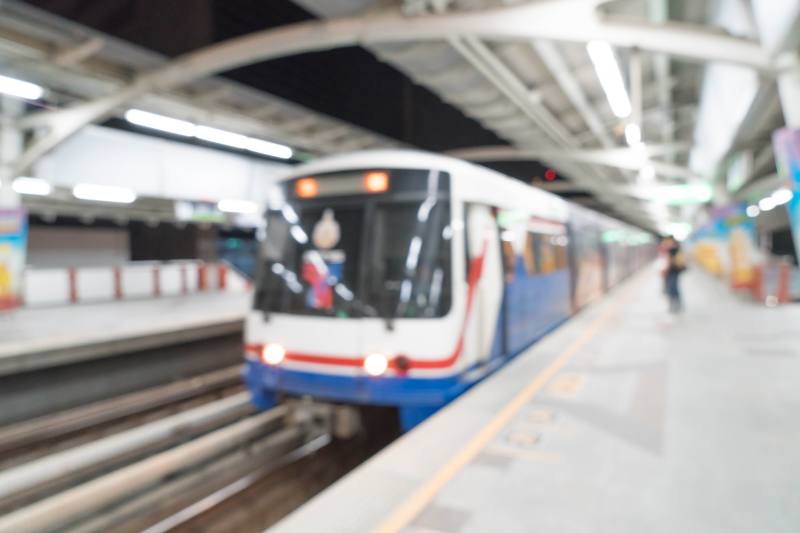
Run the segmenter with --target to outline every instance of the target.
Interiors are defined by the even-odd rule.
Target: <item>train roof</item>
[[[481,166],[457,158],[419,150],[407,149],[380,149],[376,150],[366,150],[337,154],[323,157],[308,163],[295,167],[281,179],[290,179],[310,174],[315,174],[354,169],[387,168],[414,169],[435,169],[444,171],[454,174],[458,172],[467,170],[473,174],[478,173],[497,178],[512,179],[503,174]]]
[[[385,168],[420,169],[435,169],[447,172],[454,176],[469,176],[476,180],[491,179],[503,184],[494,193],[514,196],[520,193],[527,197],[534,197],[540,201],[547,199],[548,203],[556,205],[559,216],[553,217],[558,220],[565,220],[567,207],[573,213],[578,213],[581,218],[613,225],[629,225],[626,223],[565,200],[559,196],[530,185],[493,170],[461,159],[425,151],[409,149],[378,149],[357,151],[327,156],[295,167],[280,179],[287,180],[307,175],[357,169]]]

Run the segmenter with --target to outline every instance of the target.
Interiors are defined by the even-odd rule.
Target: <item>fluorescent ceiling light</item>
[[[228,199],[224,199],[218,202],[217,206],[220,211],[232,213],[239,213],[250,214],[258,212],[258,205],[254,202],[244,200]]]
[[[758,216],[760,212],[760,211],[759,207],[755,205],[750,205],[752,206],[747,207],[746,212],[748,216],[752,218]]]
[[[156,114],[132,108],[125,113],[125,119],[134,124],[187,137],[196,137],[203,140],[254,152],[282,159],[292,158],[293,150],[287,146],[258,139],[235,133],[206,126],[198,126],[193,123]]]
[[[758,207],[759,207],[761,211],[769,211],[773,209],[776,205],[775,200],[769,197],[763,199],[758,203]]]
[[[37,85],[27,82],[3,76],[0,76],[0,93],[31,100],[36,100],[42,97],[44,93],[44,89]]]
[[[85,200],[120,203],[131,203],[136,200],[136,193],[131,189],[123,187],[82,183],[77,185],[73,189],[73,195],[77,198]]]
[[[195,136],[203,140],[237,148],[247,148],[249,140],[246,136],[206,126],[198,126],[196,130]]]
[[[626,140],[629,146],[635,146],[640,144],[642,139],[640,127],[636,123],[631,123],[626,126],[625,131]]]
[[[194,136],[196,128],[195,125],[189,122],[168,117],[135,109],[130,109],[125,114],[125,119],[134,124],[167,132],[183,136]]]
[[[14,180],[12,184],[12,189],[19,194],[38,195],[43,196],[48,195],[51,191],[51,186],[46,180],[28,177],[19,177]]]
[[[595,68],[614,115],[620,118],[631,116],[632,108],[619,67],[610,44],[603,41],[592,41],[587,44],[587,50]]]
[[[794,196],[792,191],[788,189],[779,189],[772,194],[771,197],[775,203],[775,205],[782,205],[790,201]]]
[[[292,149],[287,146],[258,139],[252,138],[248,138],[246,148],[251,151],[278,158],[284,159],[288,159],[292,157],[293,153]]]

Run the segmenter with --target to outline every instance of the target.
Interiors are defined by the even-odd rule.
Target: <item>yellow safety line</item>
[[[522,391],[509,403],[463,448],[385,519],[371,533],[399,533],[414,520],[446,485],[453,478],[483,450],[486,446],[546,384],[560,370],[570,361],[591,338],[596,335],[614,314],[631,299],[645,278],[643,276],[626,291],[622,296],[593,323],[554,360]]]

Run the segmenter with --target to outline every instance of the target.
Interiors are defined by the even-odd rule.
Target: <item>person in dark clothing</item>
[[[682,306],[679,288],[679,276],[685,269],[685,259],[683,254],[677,241],[674,237],[669,237],[667,253],[668,264],[665,277],[666,291],[669,298],[669,309],[670,313],[677,314],[682,310]]]

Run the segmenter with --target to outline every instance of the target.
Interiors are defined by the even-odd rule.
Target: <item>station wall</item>
[[[67,141],[40,162],[34,172],[35,177],[46,179],[56,187],[72,188],[79,183],[86,183],[123,186],[132,189],[140,196],[197,201],[218,201],[224,199],[246,199],[263,203],[270,185],[283,173],[292,167],[287,164],[263,160],[100,126],[90,126]]]

